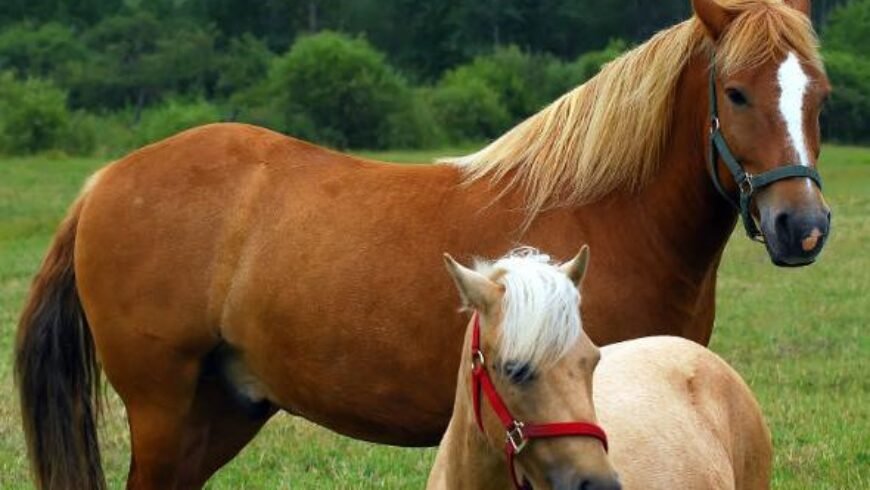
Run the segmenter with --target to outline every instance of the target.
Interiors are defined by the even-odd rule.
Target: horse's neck
[[[435,471],[441,473],[430,478],[430,483],[437,480],[441,485],[430,485],[429,489],[436,488],[463,488],[481,490],[510,488],[511,484],[508,480],[504,456],[490,445],[476,425],[473,409],[473,401],[469,398],[470,388],[467,375],[470,371],[470,363],[465,359],[460,368],[460,374],[457,386],[452,418],[442,441],[436,461]],[[482,398],[481,403],[486,403]]]
[[[700,57],[689,63],[679,83],[673,123],[657,174],[645,188],[635,193],[618,192],[598,202],[573,208],[546,212],[536,218],[523,242],[538,245],[558,256],[570,257],[582,243],[588,243],[592,246],[594,280],[588,286],[588,297],[592,299],[583,310],[596,342],[607,343],[655,333],[680,335],[702,343],[709,342],[715,311],[715,288],[716,274],[723,250],[736,222],[736,214],[716,192],[707,173],[705,158],[707,134],[707,87],[703,61]]]
[[[708,86],[704,68],[709,61],[697,55],[687,66],[677,88],[677,99],[669,143],[665,148],[660,174],[641,194],[639,199],[659,228],[664,246],[682,262],[700,272],[706,273],[711,268],[715,269],[736,221],[736,213],[715,191],[706,165],[708,103]]]
[[[625,243],[632,249],[622,257],[627,260],[654,260],[680,276],[681,281],[701,283],[715,276],[721,254],[736,222],[736,214],[715,190],[708,174],[706,162],[708,104],[706,103],[708,90],[704,68],[707,61],[697,55],[687,66],[677,88],[677,99],[669,141],[664,150],[658,175],[637,195],[613,197],[591,206],[594,214],[605,217],[610,223],[609,232],[619,235],[612,243]],[[590,213],[589,207],[577,211]],[[643,248],[643,253],[637,254],[638,247]]]

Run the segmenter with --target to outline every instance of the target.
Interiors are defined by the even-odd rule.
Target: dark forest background
[[[691,16],[690,0],[431,0],[3,0],[0,10],[0,153],[17,154],[54,150],[72,154],[117,154],[199,123],[222,120],[251,122],[339,148],[433,147],[492,138],[574,86],[594,75],[601,65],[657,31]],[[824,116],[824,130],[829,141],[870,142],[870,0],[816,0],[813,13],[835,92]]]

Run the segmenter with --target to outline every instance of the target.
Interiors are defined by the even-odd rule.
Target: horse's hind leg
[[[276,408],[267,402],[253,404],[241,403],[238,397],[230,392],[222,379],[212,376],[202,378],[198,392],[194,411],[206,435],[197,470],[188,475],[187,483],[193,488],[199,488],[218,470],[238,454],[254,437],[271,416],[276,413]]]
[[[125,400],[130,424],[132,452],[128,488],[137,490],[190,489],[201,488],[211,475],[232,458],[252,439],[263,425],[276,412],[272,405],[244,406],[227,389],[220,377],[202,369],[200,362],[167,372],[173,375],[148,397],[129,397]]]
[[[202,444],[203,434],[199,433],[191,410],[194,404],[200,372],[200,363],[194,360],[174,361],[168,359],[158,364],[152,364],[150,370],[137,370],[135,383],[129,379],[119,380],[117,374],[113,382],[126,406],[131,436],[131,459],[127,488],[133,490],[172,489],[183,488],[180,484],[195,454],[189,454]]]

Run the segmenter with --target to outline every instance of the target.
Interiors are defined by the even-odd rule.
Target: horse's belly
[[[415,446],[437,444],[450,419],[459,354],[449,344],[431,349],[424,348],[413,337],[401,342],[376,336],[359,336],[347,333],[358,330],[329,323],[328,314],[318,324],[250,325],[245,341],[235,347],[241,352],[246,367],[262,386],[267,399],[281,408],[348,436],[380,443]],[[452,338],[457,344],[461,338]],[[394,330],[392,335],[402,336]]]
[[[432,275],[413,269],[418,260],[358,251],[354,261],[302,259],[302,247],[293,247],[293,239],[287,238],[282,245],[287,247],[280,260],[267,252],[237,273],[222,321],[222,338],[240,354],[247,368],[261,383],[268,399],[278,406],[345,435],[377,442],[404,445],[437,445],[451,415],[461,345],[467,317],[456,312],[457,303],[446,273],[428,278],[429,287],[421,287],[418,278]],[[403,271],[378,274],[359,264],[384,264]],[[317,249],[323,258],[342,257],[342,253],[330,253],[328,244]],[[438,252],[431,253],[438,260]]]

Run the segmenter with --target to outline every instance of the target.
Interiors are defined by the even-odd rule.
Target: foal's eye
[[[739,106],[744,106],[748,105],[748,100],[743,92],[738,89],[734,88],[727,88],[726,91],[726,95],[733,104]]]
[[[530,364],[526,362],[512,361],[508,361],[504,363],[502,370],[504,374],[512,383],[519,384],[523,384],[534,380],[535,376],[534,370]]]

